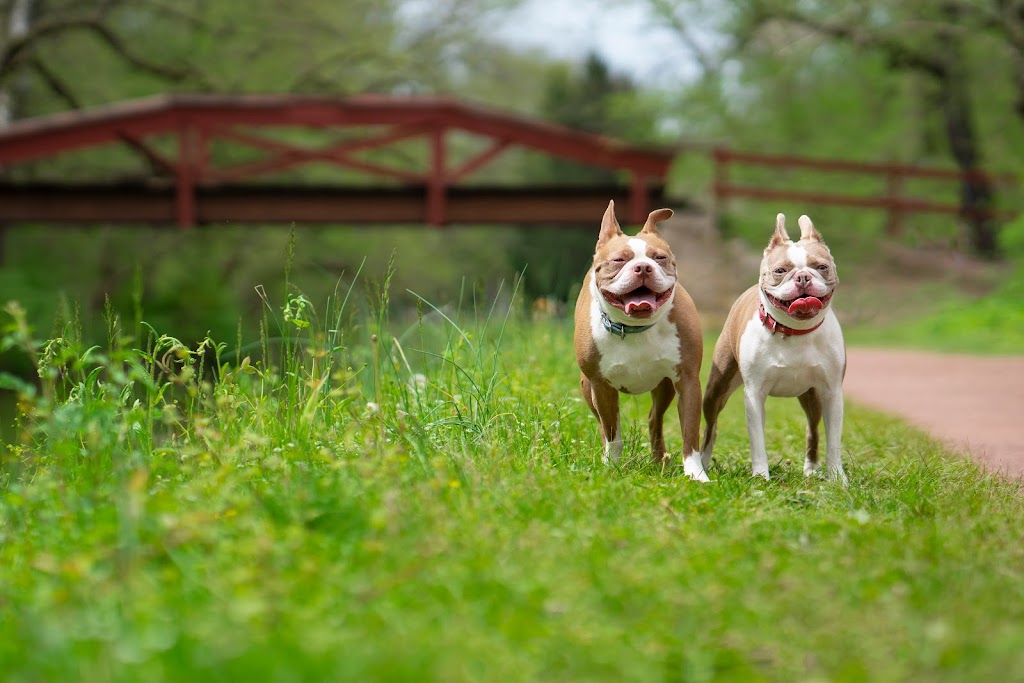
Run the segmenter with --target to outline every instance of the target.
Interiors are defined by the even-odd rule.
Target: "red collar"
[[[798,329],[789,327],[780,323],[767,313],[763,303],[759,306],[759,316],[761,321],[768,330],[774,335],[777,331],[785,336],[794,336],[807,334],[812,332],[819,328],[824,322],[824,315],[818,324],[810,328],[804,329]]]

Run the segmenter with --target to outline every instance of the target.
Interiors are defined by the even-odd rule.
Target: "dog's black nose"
[[[633,269],[635,274],[640,275],[650,274],[653,273],[653,266],[649,263],[636,263]]]

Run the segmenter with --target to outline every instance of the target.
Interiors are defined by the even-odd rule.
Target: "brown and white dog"
[[[584,399],[599,420],[604,450],[603,462],[618,462],[623,451],[619,407],[619,392],[634,394],[650,392],[653,400],[648,421],[654,462],[666,461],[662,418],[678,392],[678,412],[683,438],[684,472],[692,478],[707,481],[698,447],[701,393],[699,377],[703,349],[701,326],[693,301],[676,279],[676,261],[667,243],[658,234],[656,224],[674,214],[669,208],[652,211],[641,231],[634,237],[625,236],[616,219],[611,201],[603,218],[592,267],[584,281],[575,309],[575,352],[581,372],[581,386]]]
[[[846,482],[841,457],[841,438],[844,408],[842,386],[847,361],[842,331],[830,304],[838,279],[833,256],[807,215],[799,217],[800,241],[792,242],[786,231],[784,214],[777,214],[775,232],[763,254],[759,284],[748,289],[732,306],[714,351],[713,363],[703,403],[705,432],[702,450],[703,467],[709,467],[716,434],[717,418],[732,393],[743,383],[745,408],[753,475],[770,478],[765,441],[765,403],[767,396],[798,397],[807,417],[804,473],[811,476],[818,468],[818,424],[823,416],[827,443],[826,462],[829,477]]]

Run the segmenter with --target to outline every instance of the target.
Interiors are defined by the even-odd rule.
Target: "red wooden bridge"
[[[15,166],[89,148],[116,146],[130,151],[149,171],[140,182],[41,183],[29,180],[9,181],[0,186],[0,221],[173,222],[184,228],[198,223],[253,222],[408,223],[439,225],[454,223],[595,223],[610,198],[616,199],[632,222],[641,222],[660,196],[675,151],[645,148],[444,98],[365,95],[350,97],[172,95],[127,102],[89,110],[18,121],[0,132],[0,164],[15,176]],[[463,182],[515,146],[626,175],[629,185],[608,187],[514,187]],[[306,179],[283,184],[250,181],[316,162],[363,175],[361,184],[317,185]],[[426,140],[426,152],[402,155],[401,165],[381,163],[379,151],[413,139]],[[210,150],[222,143],[249,149],[248,159],[236,161],[217,160]],[[477,149],[456,159],[449,138],[454,132],[475,137]],[[344,137],[310,145],[308,131],[327,129]]]
[[[652,207],[666,203],[664,189],[671,162],[681,151],[708,153],[716,166],[711,191],[717,207],[730,198],[824,204],[887,211],[894,232],[902,216],[914,212],[962,213],[958,202],[906,196],[904,179],[926,178],[965,184],[985,176],[979,168],[965,171],[883,163],[867,163],[739,152],[723,147],[686,148],[647,148],[443,97],[357,96],[353,97],[169,95],[19,121],[0,131],[0,223],[31,222],[207,224],[238,222],[429,224],[594,224],[611,198],[631,224],[641,222]],[[494,161],[516,147],[612,172],[622,182],[604,186],[573,184],[515,186],[494,183]],[[873,195],[813,191],[732,181],[729,170],[737,167],[866,175],[881,181],[882,189]],[[333,182],[326,183],[312,165],[333,168]]]

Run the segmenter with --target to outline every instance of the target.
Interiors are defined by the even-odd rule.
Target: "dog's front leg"
[[[842,435],[844,411],[844,400],[841,386],[823,392],[822,399],[823,415],[826,439],[826,463],[829,479],[837,479],[846,485],[847,481],[842,462]]]
[[[683,440],[683,459],[684,473],[693,480],[704,482],[710,482],[702,461],[701,453],[698,449],[701,409],[701,391],[700,380],[695,371],[684,374],[676,384],[678,395],[677,406]]]
[[[605,464],[611,463],[619,464],[623,450],[623,442],[621,436],[619,420],[619,391],[603,382],[593,382],[591,389],[594,409],[599,418],[604,449],[602,460]]]
[[[766,395],[758,390],[757,387],[747,384],[744,388],[744,399],[747,428],[750,447],[753,476],[761,476],[768,480],[770,479],[764,432],[765,424],[765,407]]]

